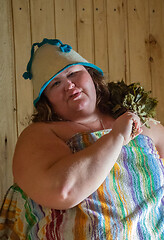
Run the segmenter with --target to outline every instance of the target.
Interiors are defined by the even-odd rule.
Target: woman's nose
[[[75,87],[75,85],[71,80],[67,79],[65,83],[65,89],[66,91]]]

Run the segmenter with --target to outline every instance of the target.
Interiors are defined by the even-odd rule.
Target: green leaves
[[[110,95],[108,105],[111,110],[114,117],[115,118],[116,118],[127,111],[131,111],[137,114],[140,118],[142,123],[149,127],[148,122],[149,118],[153,118],[155,115],[155,107],[157,106],[157,102],[159,102],[154,98],[150,97],[150,91],[148,92],[143,89],[143,87],[141,87],[139,83],[133,83],[129,85],[126,85],[123,81],[115,83],[113,82],[108,83],[108,87]]]

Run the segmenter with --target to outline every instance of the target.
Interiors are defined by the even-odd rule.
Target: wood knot
[[[149,43],[152,45],[156,45],[157,43],[156,39],[155,38],[151,33],[149,36]]]
[[[150,62],[154,62],[154,60],[151,56],[149,59]]]

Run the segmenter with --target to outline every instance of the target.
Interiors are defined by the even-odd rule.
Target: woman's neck
[[[112,127],[114,120],[113,118],[108,115],[103,114],[98,112],[97,114],[93,115],[83,119],[80,119],[76,121],[74,121],[75,123],[84,127],[88,130],[94,131],[99,130],[107,129],[108,128],[112,128]]]

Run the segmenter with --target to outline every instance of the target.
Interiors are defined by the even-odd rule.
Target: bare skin
[[[134,121],[138,131],[135,137],[142,132],[144,134],[152,138],[161,156],[164,157],[162,142],[164,134],[164,128],[160,125],[153,125],[149,131],[144,126],[142,131],[139,118],[135,114],[127,112],[116,120],[113,119],[109,116],[101,114],[97,108],[94,99],[96,99],[93,92],[91,80],[87,76],[87,72],[82,68],[76,69],[78,77],[78,82],[76,77],[72,80],[72,74],[65,72],[61,76],[65,81],[61,83],[59,92],[56,91],[56,85],[47,89],[47,95],[54,104],[54,108],[59,109],[60,115],[69,121],[53,123],[35,123],[26,128],[20,136],[17,143],[13,160],[13,172],[15,182],[36,202],[44,206],[57,209],[67,209],[75,206],[95,191],[103,182],[109,173],[116,161],[123,145],[128,143],[131,139],[132,125]],[[73,154],[65,142],[67,140],[75,134],[79,132],[94,131],[102,129],[99,119],[102,119],[106,128],[112,129],[112,131],[101,138],[89,147],[77,153]],[[64,107],[56,106],[56,98],[59,99]],[[70,95],[74,92],[74,86],[78,97]],[[59,75],[57,82],[61,80]]]

